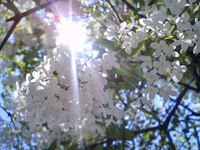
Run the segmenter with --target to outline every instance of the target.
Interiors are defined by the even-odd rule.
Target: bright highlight
[[[70,48],[74,50],[81,51],[83,49],[86,38],[85,32],[86,32],[85,28],[84,28],[82,23],[80,22],[74,22],[70,20],[62,19],[60,24],[57,25],[58,33],[59,31],[58,41],[69,46]]]

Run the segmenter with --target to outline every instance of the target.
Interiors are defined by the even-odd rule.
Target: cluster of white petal
[[[75,133],[78,137],[96,133],[103,134],[102,126],[105,122],[107,127],[112,122],[117,124],[116,120],[121,120],[124,112],[116,107],[113,100],[113,91],[105,88],[107,81],[106,79],[107,75],[107,71],[114,67],[118,68],[119,66],[114,52],[106,52],[101,59],[90,58],[86,57],[81,59],[84,61],[76,61],[76,66],[73,66],[73,60],[77,59],[78,55],[73,56],[70,50],[67,46],[60,45],[52,51],[52,53],[45,57],[43,62],[38,66],[32,74],[27,74],[26,79],[21,86],[17,82],[17,90],[15,93],[16,100],[13,101],[12,105],[18,121],[22,120],[28,122],[31,130],[35,130],[37,125],[41,126],[47,124],[50,129],[55,130],[59,128],[61,131]]]
[[[110,25],[104,36],[112,35],[120,39],[122,44],[121,43],[121,48],[124,49],[127,54],[131,55],[133,51],[137,48],[139,43],[150,38],[152,42],[150,46],[155,52],[150,56],[142,55],[142,53],[135,57],[136,62],[141,63],[141,67],[144,72],[144,76],[147,80],[147,84],[146,89],[142,90],[143,97],[138,99],[145,103],[144,99],[149,100],[154,99],[156,94],[160,94],[163,99],[169,99],[169,95],[174,96],[175,92],[168,88],[166,89],[160,89],[156,83],[161,77],[163,75],[167,73],[168,75],[168,80],[173,80],[174,82],[178,82],[182,79],[183,73],[187,71],[187,67],[181,64],[179,60],[177,59],[182,52],[187,52],[187,50],[192,48],[194,54],[198,54],[200,51],[200,22],[195,14],[199,9],[199,5],[194,9],[193,3],[194,5],[195,0],[187,2],[184,0],[163,0],[165,1],[154,4],[150,8],[146,0],[146,6],[144,11],[138,13],[143,14],[147,18],[142,18],[136,21],[131,17],[131,23],[123,22],[119,25]],[[191,11],[190,15],[186,10],[186,6],[190,6]],[[191,19],[195,20],[195,24],[191,24]],[[169,60],[174,59],[174,62],[170,62]]]

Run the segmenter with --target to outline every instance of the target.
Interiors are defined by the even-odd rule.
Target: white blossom
[[[160,93],[160,96],[164,98],[164,100],[168,100],[170,98],[170,94],[172,96],[176,96],[177,94],[174,90],[173,91],[171,87],[167,87],[167,89],[166,90],[162,90]]]
[[[172,14],[179,15],[184,7],[186,3],[186,0],[164,0],[165,3],[167,8],[169,8]]]
[[[114,118],[121,120],[124,114],[113,104],[113,92],[105,87],[107,83],[106,76],[107,78],[107,71],[112,69],[114,67],[119,68],[119,64],[115,55],[117,53],[106,50],[102,59],[98,60],[94,58],[86,59],[82,66],[75,68],[71,68],[72,60],[68,47],[59,46],[55,49],[48,56],[44,57],[44,61],[36,68],[32,75],[28,73],[25,80],[21,86],[17,83],[17,91],[15,95],[15,101],[13,101],[12,105],[17,117],[17,121],[23,120],[29,124],[31,130],[35,130],[37,126],[47,123],[48,127],[53,130],[58,128],[62,131],[67,131],[72,130],[72,133],[76,131],[85,129],[88,133],[93,134],[96,132],[104,133],[100,126],[95,123],[98,122],[103,122],[102,115],[106,118],[104,122],[107,126],[112,122],[117,123]],[[77,77],[73,72],[76,68]],[[111,115],[108,121],[106,116]],[[90,127],[94,128],[91,132]],[[104,107],[105,103],[108,107]],[[78,78],[77,80],[73,78]]]
[[[186,72],[187,68],[185,65],[180,65],[180,61],[177,60],[172,63],[173,66],[172,71],[169,77],[168,76],[168,80],[172,80],[171,79],[175,82],[179,82],[182,78],[183,77],[183,73]]]
[[[188,13],[186,12],[184,12],[181,16],[182,17],[178,17],[176,20],[178,30],[181,32],[185,30],[191,30],[191,25],[189,21],[190,17]]]
[[[149,96],[149,97],[151,100],[155,98],[155,96],[159,91],[159,89],[155,87],[151,86],[148,86],[147,88],[143,90],[143,94],[144,93]]]
[[[171,65],[169,61],[166,61],[166,56],[163,55],[159,57],[159,61],[154,61],[153,66],[157,68],[158,68],[158,73],[163,74],[165,73],[165,70],[171,67]]]
[[[142,68],[144,69],[148,67],[150,69],[153,67],[152,62],[152,58],[149,56],[140,56],[140,60],[144,61],[141,65]]]

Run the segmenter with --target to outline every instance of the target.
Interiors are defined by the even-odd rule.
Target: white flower
[[[18,83],[16,84],[17,90],[15,93],[15,100],[12,104],[17,117],[17,121],[23,120],[28,123],[31,128],[42,125],[43,123],[47,123],[49,129],[58,129],[64,131],[69,131],[71,135],[76,128],[80,129],[80,127],[88,132],[88,134],[94,134],[97,132],[102,132],[101,127],[95,122],[102,122],[108,125],[112,122],[117,123],[112,119],[107,120],[106,116],[108,115],[119,120],[123,117],[123,113],[114,105],[112,91],[104,89],[107,82],[107,71],[114,67],[119,68],[119,64],[115,55],[117,53],[107,50],[100,61],[88,54],[88,57],[85,57],[84,63],[79,63],[74,69],[71,63],[72,56],[68,47],[60,46],[51,52],[45,57],[43,62],[37,67],[33,73],[33,78],[30,73],[26,75],[26,81],[24,81],[20,87]],[[105,104],[109,106],[105,110],[101,110]],[[102,115],[105,115],[105,120],[101,119]],[[92,133],[89,127],[93,126]],[[99,111],[95,111],[96,108]]]
[[[159,92],[158,88],[152,86],[148,86],[147,88],[143,90],[143,93],[147,95],[148,95],[151,100],[155,98],[155,95]]]
[[[132,49],[136,48],[138,45],[138,40],[137,42],[138,36],[135,32],[131,31],[127,33],[127,35],[122,36],[122,40],[123,42],[121,47],[122,47],[123,50],[124,48],[127,54],[131,54],[132,53]]]
[[[185,65],[180,65],[180,61],[177,60],[172,63],[173,67],[172,71],[169,77],[168,76],[168,80],[172,80],[171,79],[175,82],[179,82],[182,78],[183,77],[183,73],[186,72],[187,68]]]
[[[136,41],[139,43],[144,40],[145,40],[146,36],[147,36],[144,30],[145,29],[139,28],[136,30],[136,34],[137,36]]]
[[[151,43],[150,46],[155,49],[156,49],[155,53],[155,57],[159,57],[162,51],[166,52],[166,50],[167,52],[169,48],[165,41],[161,40],[163,41],[158,42],[160,43],[155,42]]]
[[[164,0],[165,3],[167,8],[169,8],[172,14],[179,15],[182,10],[184,7],[186,3],[186,0]]]
[[[152,83],[158,81],[159,79],[159,77],[156,73],[158,72],[155,70],[151,70],[151,72],[146,72],[145,71],[144,76],[146,80],[148,85],[152,85]]]
[[[166,61],[166,57],[167,56],[163,55],[159,57],[159,61],[154,61],[153,66],[157,68],[158,68],[158,73],[163,74],[164,74],[166,69],[170,68],[171,66],[169,61]]]
[[[178,30],[182,32],[184,30],[191,30],[191,25],[189,21],[190,17],[188,13],[186,12],[185,12],[180,16],[182,17],[178,17],[176,20],[176,22]]]
[[[177,32],[177,36],[179,40],[175,40],[172,44],[172,46],[176,46],[181,45],[182,50],[185,52],[188,48],[188,47],[193,45],[192,40],[191,38],[186,38],[184,34],[179,32],[178,34]]]
[[[103,59],[101,59],[99,60],[102,65],[103,69],[106,70],[111,70],[113,67],[118,68],[120,67],[119,62],[118,64],[117,59],[115,55],[117,53],[113,52],[106,50],[108,52],[103,54]]]
[[[160,93],[160,96],[164,98],[164,100],[168,100],[170,98],[170,94],[172,96],[176,96],[177,94],[174,90],[173,91],[171,87],[167,87],[167,89],[166,90],[162,90]]]
[[[112,36],[116,35],[117,32],[118,34],[119,28],[117,25],[113,24],[114,25],[110,25],[107,29],[104,35],[107,36]]]
[[[137,24],[137,20],[136,22],[135,20],[132,16],[131,18],[132,23],[131,21],[131,23],[127,24],[127,22],[125,21],[120,24],[120,28],[118,32],[118,33],[122,34],[126,34],[131,31],[133,27]]]
[[[124,23],[123,21],[120,25],[120,28],[118,32],[122,34],[126,33],[130,31],[129,29],[125,29],[127,28],[127,24],[125,20]]]
[[[152,62],[152,58],[149,56],[140,56],[140,58],[139,59],[143,61],[144,61],[141,65],[142,68],[144,69],[148,67],[150,69],[153,67]]]
[[[199,54],[200,52],[200,40],[195,46],[193,50],[193,54]]]
[[[171,45],[169,45],[168,49],[165,51],[164,51],[166,55],[170,57],[171,56],[175,57],[179,57],[179,53],[173,50],[175,50],[175,45],[174,47],[171,43]]]

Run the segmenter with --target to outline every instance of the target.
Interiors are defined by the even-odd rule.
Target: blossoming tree
[[[0,58],[2,81],[4,89],[2,93],[3,100],[0,105],[0,109],[7,114],[10,120],[4,120],[0,115],[0,147],[6,149],[103,149],[196,149],[200,149],[200,99],[199,95],[200,89],[200,31],[199,0],[147,0],[143,1],[135,0],[131,2],[124,0],[77,1],[67,0],[5,0],[0,2],[1,32]]]

